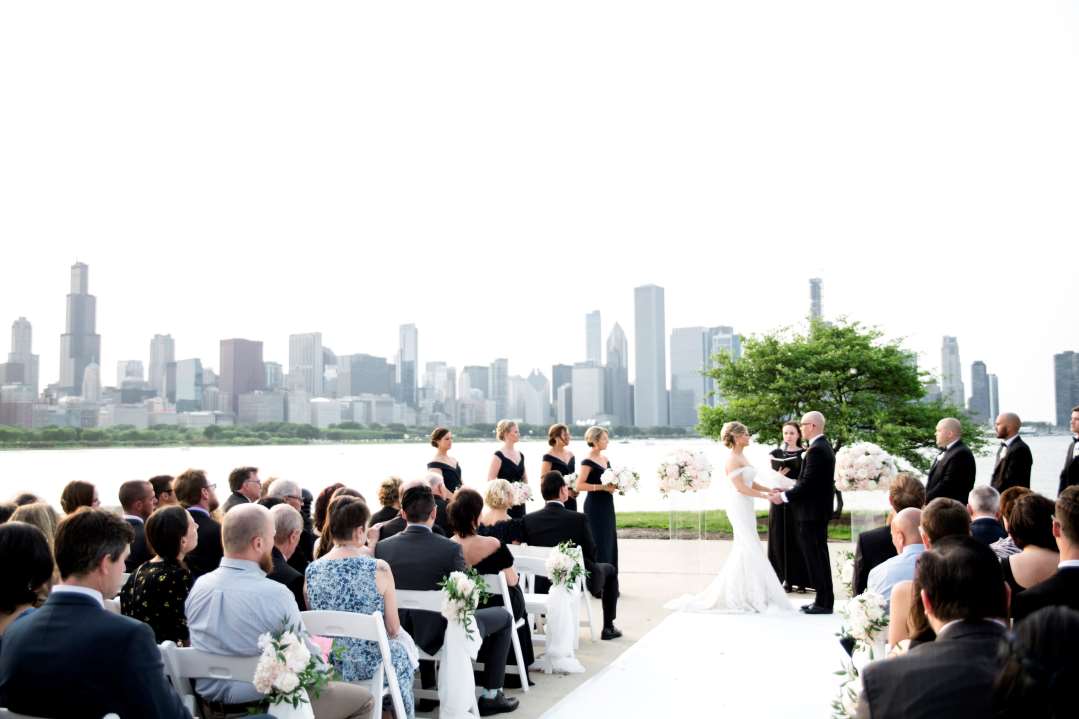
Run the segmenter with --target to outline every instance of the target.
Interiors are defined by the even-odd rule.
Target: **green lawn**
[[[644,529],[669,531],[671,520],[671,512],[622,512],[617,514],[617,529]],[[729,538],[732,534],[732,528],[724,510],[714,509],[705,511],[704,524],[704,533],[709,538]],[[697,532],[699,519],[697,512],[674,512],[675,528],[684,535]],[[839,520],[833,520],[829,527],[829,541],[850,541],[850,514],[843,514]],[[767,537],[768,512],[757,512],[757,527],[761,538]]]

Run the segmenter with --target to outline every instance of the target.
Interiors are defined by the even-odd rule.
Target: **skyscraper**
[[[271,390],[285,389],[285,382],[284,371],[281,363],[264,361],[265,383],[265,389]]]
[[[167,366],[175,360],[175,346],[174,341],[170,334],[155,334],[151,342],[148,380],[152,389],[156,391],[159,397],[165,398],[167,394]]]
[[[1070,418],[1073,407],[1079,406],[1079,353],[1067,351],[1054,355],[1054,370],[1056,409],[1056,425],[1067,430],[1070,425]]]
[[[495,402],[495,412],[499,419],[505,418],[508,410],[509,381],[508,366],[508,359],[500,358],[490,364],[490,383],[487,398]]]
[[[664,289],[653,284],[635,288],[635,361],[636,377],[634,391],[635,425],[639,427],[668,426],[668,401],[666,383],[666,366]]]
[[[605,379],[605,413],[611,416],[612,422],[615,426],[631,426],[633,422],[630,387],[628,379],[628,342],[620,325],[616,321],[608,336],[606,346],[607,361]]]
[[[368,394],[373,395],[392,395],[395,379],[393,365],[384,358],[360,353],[349,355],[338,355],[337,360],[337,396],[342,397],[351,397]]]
[[[96,298],[88,293],[88,266],[82,263],[71,265],[70,292],[67,297],[65,332],[61,337],[60,376],[60,385],[63,392],[74,395],[82,395],[82,383],[85,370],[88,364],[100,364],[100,337],[96,332]]]
[[[995,422],[995,418],[1000,415],[998,378],[997,374],[989,374],[990,409],[989,417],[991,422]]]
[[[22,365],[24,369],[22,383],[31,389],[34,396],[37,397],[39,386],[39,356],[32,353],[32,325],[25,317],[19,317],[12,325],[11,351],[8,356],[8,362]]]
[[[944,401],[951,404],[960,409],[965,407],[965,391],[962,377],[957,338],[950,336],[944,336],[942,347],[942,367],[941,390]]]
[[[571,383],[572,379],[572,365],[562,364],[557,364],[552,366],[552,403],[557,403],[558,399],[558,389],[563,385]]]
[[[975,361],[971,367],[971,395],[969,399],[968,412],[972,420],[980,424],[987,424],[990,420],[991,393],[989,377],[985,363],[981,361]]]
[[[223,405],[235,414],[239,412],[239,395],[264,389],[265,371],[263,364],[263,342],[243,339],[220,340],[220,373],[218,381]]]
[[[592,363],[597,367],[602,366],[602,352],[601,315],[599,309],[586,314],[585,318],[586,334],[586,361]]]
[[[672,329],[670,344],[671,378],[670,401],[670,422],[673,427],[694,427],[698,422],[698,407],[704,403],[706,395],[704,370],[708,364],[711,344],[709,331],[704,326]]]
[[[604,402],[605,394],[604,387],[605,371],[603,367],[597,366],[590,362],[576,363],[572,371],[572,417],[575,424],[592,424],[599,421],[604,412]]]
[[[400,393],[399,400],[407,405],[415,407],[417,403],[418,357],[418,333],[415,324],[406,324],[399,327],[399,350],[397,356],[397,381]]]
[[[470,399],[472,391],[478,391],[484,399],[489,398],[490,384],[490,367],[484,366],[467,366],[463,368],[460,378],[460,391],[459,396],[463,399]]]
[[[321,333],[293,334],[289,336],[289,375],[290,389],[300,389],[315,397],[322,396],[323,392],[324,364],[324,358]]]
[[[100,368],[97,363],[90,363],[85,367],[82,380],[82,399],[87,402],[99,402],[101,398],[101,387]]]
[[[818,320],[822,319],[822,280],[819,278],[813,278],[809,280],[810,286],[810,318],[814,320]]]
[[[200,358],[179,360],[175,365],[175,404],[177,412],[200,411],[203,406],[203,371]]]
[[[144,369],[142,360],[122,360],[117,363],[117,372],[116,387],[120,388],[124,385],[125,381],[131,381],[142,382],[144,378]]]
[[[729,356],[732,360],[738,360],[741,356],[741,346],[739,337],[730,326],[719,326],[708,329],[708,342],[710,346],[705,366],[706,371],[712,370],[716,365],[716,356],[722,354]],[[719,406],[724,400],[718,389],[716,382],[711,376],[705,376],[704,380],[705,398],[705,403],[712,407]]]

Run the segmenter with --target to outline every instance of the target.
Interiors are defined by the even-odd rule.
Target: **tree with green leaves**
[[[742,357],[735,361],[725,354],[716,355],[714,368],[709,371],[723,400],[715,407],[701,407],[699,431],[703,435],[718,439],[722,425],[729,420],[741,421],[761,443],[779,443],[784,422],[816,409],[826,417],[826,433],[836,449],[857,441],[870,441],[924,472],[930,461],[918,450],[933,447],[935,425],[943,417],[955,417],[962,423],[964,440],[976,453],[986,445],[983,428],[971,421],[963,410],[942,401],[925,402],[925,383],[928,377],[917,370],[913,353],[902,348],[898,341],[886,341],[879,330],[843,320],[832,324],[813,320],[805,334],[786,328],[761,336],[744,339]]]

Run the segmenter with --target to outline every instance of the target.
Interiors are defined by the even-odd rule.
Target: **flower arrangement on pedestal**
[[[712,467],[706,455],[702,452],[691,452],[684,450],[678,450],[667,456],[657,469],[660,492],[665,497],[674,492],[697,492],[708,488],[711,483]]]
[[[896,465],[893,457],[877,445],[869,442],[857,442],[840,449],[836,455],[835,481],[837,489],[843,492],[855,491],[887,490],[896,474]]]

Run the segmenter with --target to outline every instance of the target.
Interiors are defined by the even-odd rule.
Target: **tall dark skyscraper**
[[[628,363],[629,349],[627,340],[621,326],[616,322],[609,333],[606,344],[605,411],[612,419],[616,426],[632,426],[633,422],[630,388],[628,377]]]
[[[552,404],[556,403],[558,399],[558,390],[562,385],[571,383],[572,377],[572,365],[562,364],[557,364],[552,366]]]
[[[418,369],[418,333],[415,324],[400,325],[399,332],[399,350],[397,356],[397,383],[399,387],[399,400],[410,406],[417,407]]]
[[[220,341],[220,373],[218,381],[223,403],[235,414],[239,411],[239,395],[264,389],[265,377],[265,369],[263,365],[263,342],[243,339],[229,339]]]
[[[968,410],[972,420],[980,424],[987,424],[990,420],[991,400],[990,381],[985,362],[975,361],[971,367],[971,395],[969,399]]]
[[[82,263],[77,263],[71,266],[71,291],[67,296],[65,333],[61,336],[60,385],[65,394],[81,395],[84,372],[89,364],[100,364],[100,337],[96,332],[96,298],[88,293],[88,266]]]
[[[1056,411],[1056,423],[1060,428],[1069,428],[1072,408],[1079,405],[1079,353],[1068,351],[1054,355],[1054,368]]]

